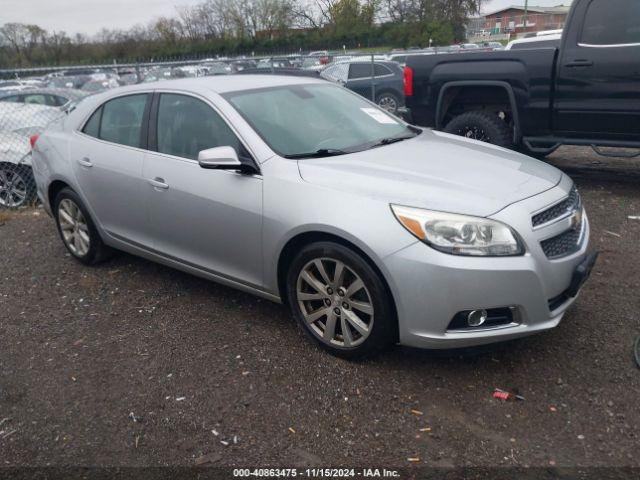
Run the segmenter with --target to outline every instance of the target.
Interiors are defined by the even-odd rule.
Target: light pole
[[[524,19],[523,24],[524,22],[524,28],[526,34],[527,23],[528,7],[528,0],[525,0],[524,11]]]

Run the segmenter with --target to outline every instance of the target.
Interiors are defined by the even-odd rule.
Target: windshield
[[[228,93],[225,97],[251,125],[269,146],[280,155],[294,157],[331,155],[359,151],[386,143],[390,139],[400,139],[415,136],[416,132],[401,121],[347,90],[330,84],[309,84],[268,88]]]

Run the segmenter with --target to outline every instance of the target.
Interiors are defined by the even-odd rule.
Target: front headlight
[[[442,252],[455,255],[478,256],[514,256],[524,254],[524,249],[511,228],[504,224],[497,221],[485,218],[453,214],[401,206],[391,205],[391,209],[398,220],[408,231],[433,248]]]

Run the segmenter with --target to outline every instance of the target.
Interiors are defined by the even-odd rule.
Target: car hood
[[[543,192],[557,185],[562,177],[562,172],[552,166],[518,153],[476,141],[425,129],[422,134],[412,139],[357,153],[320,159],[305,159],[298,162],[301,177],[307,182],[342,191],[369,196],[391,203],[442,211],[479,216],[489,216],[511,204]]]

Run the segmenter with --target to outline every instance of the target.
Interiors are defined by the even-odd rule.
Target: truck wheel
[[[459,115],[449,122],[444,130],[445,132],[489,143],[506,148],[512,148],[512,133],[507,124],[497,116],[493,114],[479,111],[473,111]]]

